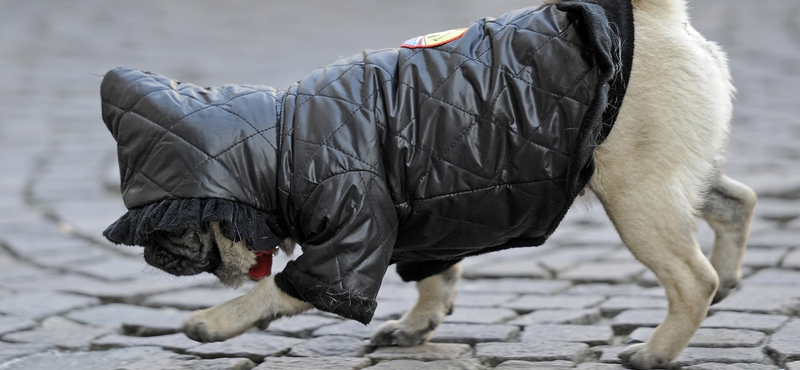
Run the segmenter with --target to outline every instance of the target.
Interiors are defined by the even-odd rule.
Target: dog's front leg
[[[270,322],[281,317],[296,315],[314,307],[310,304],[296,299],[286,294],[276,286],[271,276],[262,280],[252,289],[244,295],[217,306],[195,312],[187,317],[182,324],[181,331],[188,337],[196,341],[205,342],[223,341],[238,335],[255,326],[266,329]]]
[[[427,278],[417,282],[419,297],[414,307],[405,313],[400,320],[387,321],[378,328],[372,335],[372,345],[377,346],[413,346],[425,342],[432,334],[438,325],[443,321],[444,317],[452,312],[456,294],[456,286],[461,274],[460,264],[456,264],[439,274]]]

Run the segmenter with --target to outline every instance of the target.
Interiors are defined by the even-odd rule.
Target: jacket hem
[[[274,280],[277,286],[288,295],[311,304],[319,310],[335,314],[347,319],[354,320],[366,325],[370,323],[374,315],[377,304],[375,299],[358,295],[348,290],[341,289],[326,283],[321,280],[302,271],[297,267],[294,261],[290,261],[281,273],[276,274]]]

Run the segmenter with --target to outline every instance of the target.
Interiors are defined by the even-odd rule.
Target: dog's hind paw
[[[646,343],[639,343],[631,346],[620,352],[618,356],[622,360],[622,364],[628,368],[640,370],[647,370],[655,368],[666,368],[671,360],[662,357],[654,354],[649,351]]]
[[[437,325],[432,323],[424,327],[415,328],[401,321],[392,320],[384,323],[373,333],[371,340],[371,344],[376,347],[385,346],[394,346],[409,347],[421,344],[426,341]]]

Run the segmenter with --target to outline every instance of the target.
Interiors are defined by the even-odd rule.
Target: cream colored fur
[[[752,190],[720,173],[719,168],[728,133],[732,112],[732,86],[725,56],[716,44],[707,41],[690,26],[684,0],[632,0],[634,5],[635,47],[631,76],[620,114],[609,137],[596,151],[597,170],[589,186],[599,199],[623,240],[635,257],[653,271],[665,289],[669,304],[668,315],[648,342],[630,347],[620,354],[624,365],[638,369],[661,367],[678,357],[705,317],[710,303],[725,297],[741,278],[740,271],[756,197]],[[297,300],[280,291],[270,278],[261,282],[246,295],[216,307],[194,313],[185,321],[183,329],[191,338],[204,341],[223,340],[240,333],[255,325],[264,326],[277,317],[295,314],[311,308],[309,304]],[[387,322],[377,329],[372,340],[375,345],[412,345],[424,342],[452,308],[461,267],[457,265],[443,273],[418,282],[419,300],[400,320]],[[717,233],[710,260],[703,255],[694,237],[697,216],[704,218]],[[249,262],[248,256],[238,256],[225,265],[238,272]],[[217,241],[219,245],[237,250],[223,255],[241,255],[242,245]],[[550,5],[559,1],[546,0]]]

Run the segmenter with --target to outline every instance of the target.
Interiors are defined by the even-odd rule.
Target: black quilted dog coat
[[[251,250],[272,250],[287,236],[301,244],[304,253],[274,277],[282,290],[323,310],[366,323],[371,320],[376,306],[375,298],[389,264],[396,263],[404,280],[418,280],[442,271],[464,257],[511,247],[540,245],[552,233],[594,172],[593,152],[608,133],[620,107],[631,62],[633,43],[631,0],[566,1],[558,5],[512,11],[496,19],[482,19],[467,29],[448,33],[440,46],[417,45],[423,38],[409,40],[407,47],[368,51],[315,70],[284,91],[264,86],[235,85],[207,88],[176,82],[155,74],[125,68],[108,72],[101,86],[103,118],[118,144],[123,200],[130,211],[104,232],[113,242],[145,246],[146,261],[176,275],[213,271],[220,262],[216,246],[206,235],[209,221],[219,221],[227,238],[246,241]]]

